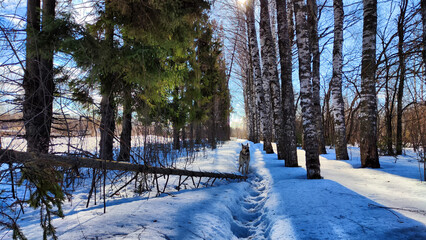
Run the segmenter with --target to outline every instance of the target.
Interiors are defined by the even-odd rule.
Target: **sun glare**
[[[238,3],[243,6],[245,5],[247,0],[237,0]]]

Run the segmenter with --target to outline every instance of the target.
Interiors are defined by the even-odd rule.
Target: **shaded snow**
[[[349,151],[351,156],[349,161],[325,160],[335,158],[333,149],[329,154],[323,156],[321,169],[325,178],[336,181],[355,192],[388,207],[395,208],[403,208],[404,210],[395,209],[397,212],[426,224],[426,182],[420,182],[419,169],[419,164],[415,157],[414,153],[410,150],[409,155],[395,157],[380,157],[381,169],[370,169],[360,168],[360,160],[359,149],[350,147]]]
[[[72,202],[64,205],[66,218],[54,220],[59,239],[236,239],[240,238],[255,239],[426,239],[426,184],[413,175],[418,164],[412,156],[401,157],[395,164],[393,158],[381,158],[382,169],[359,169],[359,149],[351,148],[351,161],[336,161],[332,150],[321,158],[322,180],[306,180],[306,170],[302,167],[285,169],[283,161],[277,160],[276,154],[264,155],[262,144],[251,144],[251,164],[248,182],[238,182],[216,181],[213,187],[179,191],[173,190],[177,179],[171,181],[168,193],[156,198],[137,196],[125,198],[116,197],[108,199],[107,214],[103,213],[102,205],[91,205],[86,210],[87,191],[77,191]],[[229,141],[215,151],[209,151],[207,155],[200,155],[189,168],[194,170],[231,172],[237,172],[237,160],[241,145],[244,141]],[[29,211],[22,218],[20,224],[29,239],[40,239],[42,234],[38,222],[38,211]],[[298,150],[299,165],[304,166],[304,151]],[[11,232],[2,232],[0,239],[10,239]],[[385,207],[405,209],[394,210]],[[186,187],[191,188],[192,182]]]

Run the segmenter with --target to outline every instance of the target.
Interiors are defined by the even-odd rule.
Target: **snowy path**
[[[219,239],[231,240],[240,239],[394,239],[426,239],[426,222],[424,214],[388,209],[382,207],[403,208],[426,211],[426,184],[411,177],[406,170],[411,168],[401,160],[398,164],[383,162],[383,168],[378,170],[357,168],[356,156],[350,161],[326,160],[334,157],[332,153],[321,157],[322,180],[306,180],[306,171],[303,167],[285,168],[283,161],[277,160],[276,154],[266,154],[262,151],[263,145],[250,143],[251,159],[249,179],[245,182],[216,181],[213,187],[175,191],[177,180],[170,181],[167,193],[155,198],[135,195],[124,198],[109,198],[107,204],[107,213],[103,214],[102,205],[85,207],[88,189],[80,188],[73,196],[73,202],[64,204],[65,219],[54,219],[59,239]],[[227,142],[215,151],[211,151],[196,160],[191,166],[195,170],[229,172],[238,172],[238,154],[245,139]],[[41,239],[42,233],[39,224],[38,210],[28,210],[18,222],[29,239]],[[11,239],[11,231],[0,232],[0,239]],[[299,165],[304,167],[304,151],[299,151]]]
[[[319,180],[306,180],[306,170],[302,168],[285,168],[283,162],[278,160],[275,154],[267,155],[260,151],[262,144],[254,144],[255,159],[252,166],[255,171],[267,181],[270,188],[264,206],[266,214],[265,219],[268,224],[264,236],[269,239],[426,239],[426,226],[424,221],[381,207],[414,207],[411,203],[418,201],[420,209],[426,210],[426,203],[422,205],[426,198],[426,185],[414,180],[392,175],[380,170],[362,169],[354,169],[349,163],[321,158],[322,172],[325,179]],[[298,151],[299,165],[305,167],[304,151]],[[397,205],[395,199],[399,199],[401,194],[405,194],[405,204]],[[386,205],[378,199],[391,201],[394,205]],[[389,181],[394,184],[383,185],[383,181]],[[347,171],[345,172],[342,165],[346,165]],[[365,174],[361,174],[360,170],[365,170]],[[364,192],[358,192],[358,189],[364,189]],[[377,182],[370,180],[377,178]],[[387,194],[382,193],[387,189]]]
[[[265,239],[264,233],[267,226],[265,210],[264,206],[268,192],[265,185],[268,184],[258,176],[255,176],[250,179],[250,187],[248,193],[240,203],[241,207],[238,212],[233,212],[233,218],[235,222],[231,224],[231,229],[234,235],[239,238],[254,239]]]

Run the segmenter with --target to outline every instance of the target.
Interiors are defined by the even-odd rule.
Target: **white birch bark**
[[[242,77],[243,94],[244,100],[245,119],[247,134],[248,140],[250,140],[251,134],[250,107],[250,105],[248,97],[248,75],[249,77],[247,68],[246,70],[242,69],[241,72],[245,73],[244,74]]]
[[[264,84],[264,79],[262,79],[262,73],[260,65],[260,61],[259,50],[256,31],[255,27],[254,8],[254,0],[249,0],[247,7],[248,27],[250,49],[252,58],[253,70],[253,77],[255,86],[256,96],[256,104],[259,111],[260,120],[260,124],[262,132],[264,144],[264,151],[267,153],[273,153],[272,144],[272,127],[271,118],[269,114],[271,113],[270,93],[270,88],[268,84]]]
[[[305,146],[307,177],[309,179],[317,179],[321,178],[320,171],[320,166],[318,148],[317,134],[315,124],[315,119],[312,100],[312,83],[311,76],[310,55],[310,51],[308,41],[309,34],[308,32],[306,20],[306,7],[303,0],[294,0],[294,7],[296,22],[296,40],[298,49],[299,69],[300,91],[300,100],[301,104]]]
[[[291,42],[289,32],[287,13],[287,7],[286,0],[276,0],[278,31],[278,40],[280,59],[281,71],[282,93],[283,115],[284,142],[283,140],[285,167],[294,167],[298,166],[297,155],[297,146],[295,126],[295,120],[294,97],[292,81],[292,63]]]
[[[255,93],[253,77],[253,67],[252,58],[250,52],[251,47],[250,47],[248,39],[248,23],[247,16],[243,15],[240,15],[238,27],[241,33],[238,35],[241,41],[235,41],[235,46],[239,56],[239,60],[238,62],[241,69],[243,89],[244,102],[245,104],[246,122],[248,140],[258,144],[259,141],[256,123],[257,119],[257,114]]]
[[[248,136],[248,140],[254,142],[255,142],[255,104],[252,97],[253,91],[253,73],[250,67],[245,70],[246,74],[245,79],[246,79],[244,89],[244,99],[246,102],[247,109],[246,113]]]
[[[380,166],[377,148],[377,105],[375,84],[376,58],[376,43],[377,21],[377,0],[363,0],[364,7],[363,20],[363,31],[362,54],[361,79],[361,91],[360,114],[359,118],[360,122],[360,141],[361,163],[361,167],[366,167],[379,168]]]
[[[343,1],[341,0],[334,0],[333,4],[334,10],[334,35],[333,58],[333,73],[331,86],[333,111],[334,120],[335,138],[335,145],[336,159],[341,160],[349,160],[347,149],[346,134],[345,118],[344,109],[344,103],[342,95],[342,77],[343,55],[342,51],[343,37],[343,22],[344,18]]]
[[[287,2],[287,15],[288,31],[290,42],[291,49],[293,47],[295,34],[294,23],[294,7],[293,0],[286,0]]]
[[[255,98],[256,93],[255,90],[253,69],[251,68],[250,67],[249,84],[249,92],[248,96],[250,104],[250,111],[251,131],[251,135],[252,135],[250,139],[253,143],[259,143],[259,139],[258,122],[257,124],[258,118],[258,109],[256,105],[256,96]],[[248,65],[252,67],[252,64]]]
[[[280,85],[278,79],[276,50],[272,35],[269,12],[268,0],[260,0],[260,28],[261,56],[263,69],[262,76],[265,93],[265,98],[271,97],[271,109],[270,114],[272,114],[273,124],[275,131],[275,140],[277,144],[278,155],[278,159],[283,159],[284,151],[282,143],[283,143],[283,132],[282,125],[283,121],[282,108],[280,92]],[[270,88],[270,93],[267,92],[266,88]]]
[[[317,133],[318,141],[318,145],[320,154],[326,154],[323,126],[322,122],[323,122],[321,109],[320,98],[320,54],[319,49],[318,26],[318,8],[316,0],[307,0],[308,12],[308,25],[310,33],[310,41],[309,43],[311,48],[312,62],[312,73],[313,95],[313,99],[314,113]]]

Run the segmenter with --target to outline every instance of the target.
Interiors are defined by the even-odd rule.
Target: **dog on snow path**
[[[239,160],[239,167],[238,172],[239,170],[242,174],[247,175],[248,173],[249,166],[250,160],[250,156],[249,143],[247,143],[247,145],[242,144],[242,150],[240,151]]]

